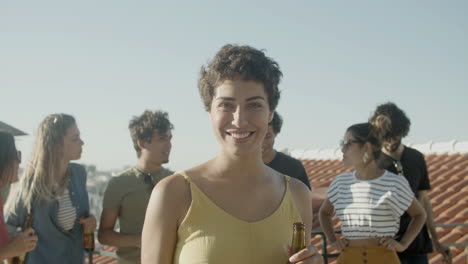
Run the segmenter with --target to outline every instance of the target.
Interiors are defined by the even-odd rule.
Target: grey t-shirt
[[[153,186],[165,177],[173,174],[174,172],[163,168],[157,173],[149,175],[133,167],[112,178],[109,182],[103,198],[103,208],[113,210],[119,211],[118,219],[120,226],[120,234],[133,235],[141,234],[147,207]],[[119,258],[119,263],[140,263],[140,248],[128,247],[117,249],[117,254]],[[146,179],[144,177],[152,177],[153,184]]]

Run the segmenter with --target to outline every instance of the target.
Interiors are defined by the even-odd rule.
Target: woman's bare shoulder
[[[289,180],[291,192],[293,196],[306,197],[310,198],[311,193],[307,186],[304,183],[297,179],[292,177],[290,177],[290,180]]]
[[[163,211],[166,216],[170,211],[174,218],[180,219],[188,210],[190,206],[191,200],[190,185],[181,173],[176,173],[167,177],[166,177],[156,184],[152,192],[148,208],[150,210]]]
[[[170,198],[175,198],[181,196],[185,193],[189,193],[190,189],[189,182],[187,181],[182,173],[177,172],[166,177],[157,183],[153,190],[152,195],[164,196],[168,196]]]
[[[312,223],[311,193],[306,185],[301,181],[294,178],[290,178],[289,183],[290,188],[292,197],[295,205],[301,215],[302,219],[303,219],[304,223]]]

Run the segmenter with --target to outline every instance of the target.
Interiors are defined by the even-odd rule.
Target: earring
[[[369,157],[368,156],[367,152],[365,152],[362,159],[364,163],[367,163]]]

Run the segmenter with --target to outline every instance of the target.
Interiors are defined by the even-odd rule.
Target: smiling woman
[[[267,98],[264,87],[261,83],[253,81],[233,80],[227,80],[216,88],[215,96],[210,109],[210,115],[215,135],[222,146],[222,150],[233,151],[231,154],[239,153],[258,155],[257,151],[260,146],[272,117],[272,113],[269,109]]]
[[[280,96],[278,85],[282,75],[277,63],[268,57],[261,51],[248,46],[225,45],[216,55],[207,67],[202,67],[199,83],[200,94],[210,118],[215,137],[220,143],[220,153],[212,159],[196,167],[175,174],[161,181],[154,189],[147,209],[142,239],[142,263],[180,264],[191,263],[258,263],[283,264],[288,261],[306,263],[321,263],[321,257],[312,245],[292,256],[282,246],[291,242],[293,222],[304,222],[307,234],[311,232],[312,217],[309,189],[301,182],[279,173],[264,164],[262,158],[262,143]],[[306,236],[306,244],[310,245],[310,237]]]

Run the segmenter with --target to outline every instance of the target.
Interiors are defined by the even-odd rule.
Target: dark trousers
[[[427,254],[423,254],[419,255],[405,256],[400,256],[400,260],[401,264],[428,264],[428,258]]]

